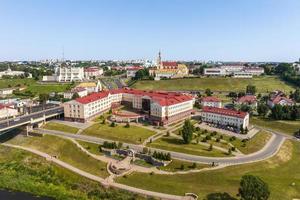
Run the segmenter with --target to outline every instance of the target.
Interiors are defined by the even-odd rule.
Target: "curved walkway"
[[[173,195],[162,193],[150,191],[129,186],[113,182],[113,181],[108,178],[106,179],[96,176],[84,171],[77,168],[69,164],[51,156],[50,155],[31,148],[24,147],[22,146],[3,143],[1,145],[13,148],[24,150],[40,156],[46,158],[47,161],[53,162],[60,166],[65,168],[75,173],[92,180],[96,181],[100,183],[105,187],[111,187],[124,190],[135,193],[148,196],[169,200],[193,200],[193,198],[185,196],[181,196]]]
[[[167,153],[171,153],[172,158],[193,162],[210,164],[213,162],[216,164],[228,165],[232,165],[248,163],[259,161],[269,158],[277,152],[284,141],[286,137],[280,134],[272,133],[273,135],[269,141],[264,147],[264,148],[257,152],[251,154],[238,156],[234,157],[225,158],[213,157],[208,157],[193,155],[182,153],[154,148],[147,148],[153,151],[158,151]],[[69,138],[73,138],[73,139],[85,141],[93,143],[101,144],[105,141],[110,141],[108,140],[92,136],[82,135],[70,134],[58,131],[39,129],[36,130],[39,132],[45,134],[53,135],[58,136],[63,136]],[[123,145],[135,150],[138,151],[142,151],[144,146],[142,145],[137,145],[125,143]]]

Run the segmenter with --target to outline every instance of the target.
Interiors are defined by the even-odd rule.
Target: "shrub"
[[[112,122],[110,126],[113,127],[117,126],[116,125],[115,122]]]
[[[220,142],[220,139],[218,138],[217,137],[216,142]]]
[[[129,122],[127,122],[125,126],[125,128],[129,128],[130,126]]]
[[[208,135],[204,138],[206,138],[206,140],[211,140],[211,136]]]
[[[198,127],[195,128],[196,131],[200,131],[200,128]]]

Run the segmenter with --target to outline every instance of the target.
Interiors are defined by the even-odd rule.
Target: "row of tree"
[[[283,106],[279,104],[278,104],[271,108],[271,112],[270,117],[271,118],[275,120],[293,120],[300,119],[300,106],[295,106],[297,105],[291,106]]]
[[[171,154],[169,153],[158,152],[154,151],[152,155],[152,157],[160,160],[170,161],[171,159]]]

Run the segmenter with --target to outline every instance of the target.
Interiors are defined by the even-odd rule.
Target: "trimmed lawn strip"
[[[140,144],[146,139],[151,136],[155,134],[155,132],[150,130],[139,127],[132,125],[131,124],[129,128],[123,127],[126,125],[124,124],[119,124],[118,123],[116,127],[111,127],[110,124],[102,124],[98,123],[89,127],[82,132],[82,134],[98,137],[111,140],[123,142],[136,144]]]
[[[79,129],[75,127],[69,126],[64,124],[53,122],[49,122],[47,123],[42,127],[45,129],[52,130],[61,131],[63,132],[76,134],[77,133]]]
[[[184,171],[195,170],[206,168],[211,166],[212,165],[202,164],[197,163],[194,169],[193,164],[193,163],[185,161],[178,160],[174,159],[172,159],[172,161],[169,165],[162,167],[158,167],[158,169],[170,172]],[[182,170],[182,166],[183,164],[184,168]]]
[[[82,170],[101,177],[106,177],[109,175],[106,169],[106,163],[96,160],[89,156],[83,152],[69,140],[54,136],[46,135],[42,137],[30,137],[18,136],[13,139],[9,141],[9,143],[18,145],[32,148],[46,153],[50,155],[55,156],[59,159],[72,165]]]
[[[83,141],[77,140],[78,143],[87,150],[91,153],[94,154],[98,155],[102,155],[104,154],[100,152],[99,149],[99,144],[92,143]]]
[[[199,195],[199,199],[205,198],[207,194],[217,192],[227,192],[233,196],[237,195],[240,180],[243,175],[250,174],[258,176],[268,183],[271,193],[270,200],[289,200],[295,198],[299,198],[300,194],[300,183],[300,160],[299,156],[300,152],[300,144],[296,142],[286,141],[277,155],[267,160],[251,164],[247,164],[228,167],[222,169],[182,175],[163,175],[139,173],[134,173],[125,178],[121,177],[117,179],[118,182],[135,187],[161,192],[173,194],[182,195],[187,192],[193,192]],[[293,187],[292,183],[296,183]]]
[[[209,148],[202,145],[193,143],[189,144],[183,144],[182,140],[172,137],[163,137],[147,145],[151,146],[150,147],[172,151],[189,154],[212,157],[224,157],[228,156],[227,153],[214,149],[211,151],[207,150]]]

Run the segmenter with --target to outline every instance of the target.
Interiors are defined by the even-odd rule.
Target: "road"
[[[172,158],[193,162],[211,164],[213,161],[215,164],[232,165],[242,164],[254,162],[266,159],[272,156],[279,150],[281,145],[284,141],[286,137],[279,134],[273,133],[273,135],[269,141],[264,148],[259,151],[252,154],[245,155],[233,157],[219,158],[221,157],[208,157],[193,155],[182,153],[153,148],[149,148],[152,152],[155,151],[165,152],[171,154]],[[89,142],[94,143],[101,144],[105,141],[111,141],[109,140],[91,136],[74,134],[66,133],[57,131],[41,129],[36,129],[38,132],[51,135],[60,136],[66,137]],[[137,151],[142,151],[144,145],[138,145],[123,143],[123,146],[128,147]]]
[[[63,107],[58,106],[56,107],[45,110],[40,111],[25,115],[20,116],[13,119],[4,120],[0,121],[0,130],[3,131],[3,129],[9,129],[9,127],[14,126],[21,125],[19,126],[29,123],[32,117],[33,119],[42,118],[44,115],[45,114],[46,116],[58,113],[63,113]]]

